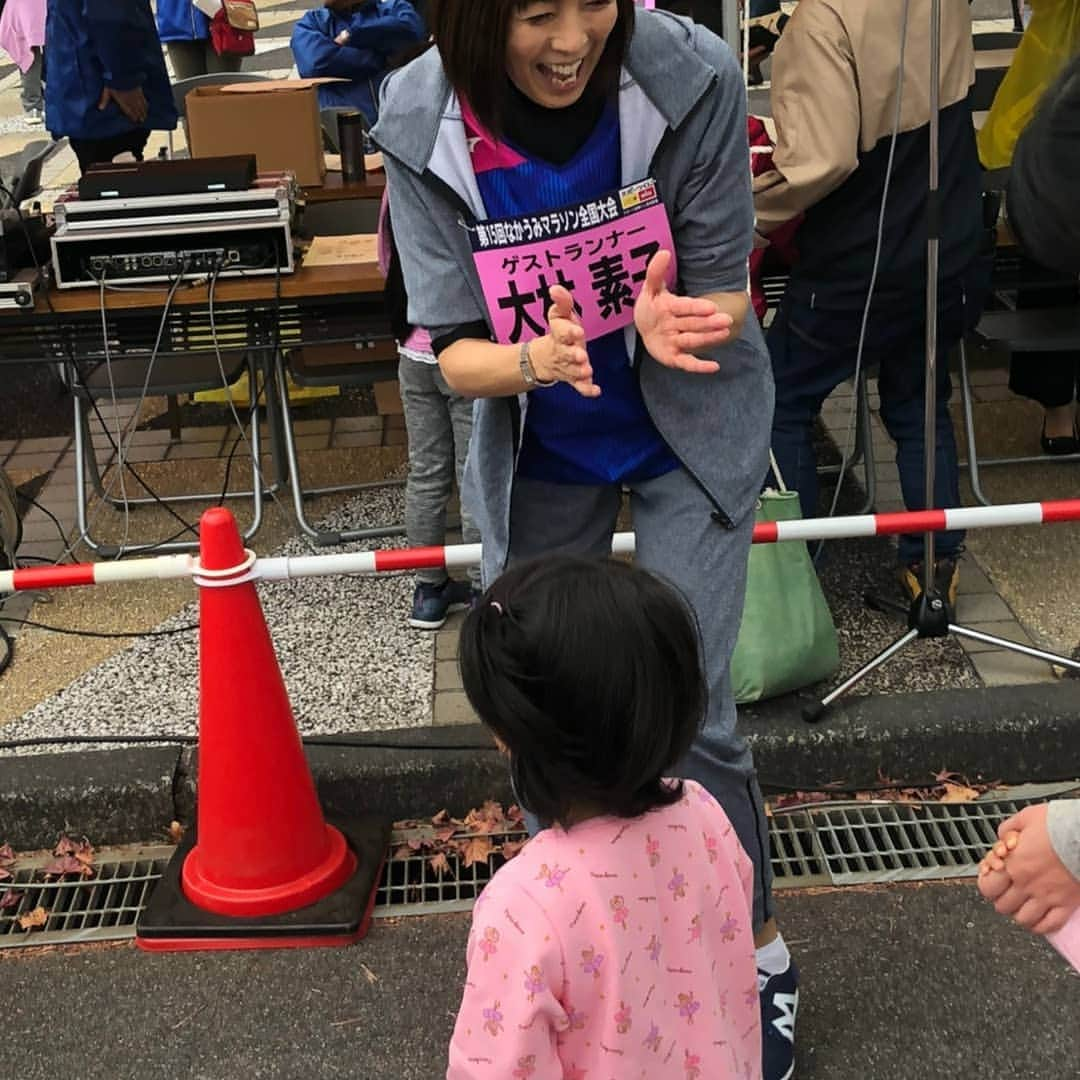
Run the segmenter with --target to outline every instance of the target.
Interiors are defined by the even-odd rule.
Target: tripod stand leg
[[[1036,659],[1080,673],[1080,661],[989,634],[954,624],[950,624],[948,628],[951,633]]]
[[[919,636],[918,629],[911,629],[902,637],[890,645],[854,673],[816,704],[803,709],[803,718],[808,722],[817,722],[832,703],[872,672],[883,665],[907,645]]]

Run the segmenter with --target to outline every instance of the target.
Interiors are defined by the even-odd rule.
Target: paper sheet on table
[[[375,234],[352,234],[336,236],[318,236],[313,239],[302,264],[306,267],[332,266],[371,263],[377,262],[377,238]]]

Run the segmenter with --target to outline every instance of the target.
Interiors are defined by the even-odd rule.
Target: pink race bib
[[[590,201],[532,215],[480,222],[470,234],[474,258],[497,341],[507,345],[546,334],[551,287],[562,284],[572,295],[588,341],[632,324],[634,303],[641,290],[649,260],[662,248],[674,252],[671,228],[655,182],[649,178]],[[668,287],[674,286],[676,271],[674,256],[668,273]]]

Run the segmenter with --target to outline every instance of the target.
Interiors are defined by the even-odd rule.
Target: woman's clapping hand
[[[656,361],[666,366],[696,373],[710,374],[720,370],[715,361],[701,359],[694,353],[725,343],[730,337],[734,320],[712,300],[677,296],[668,290],[665,279],[671,260],[671,253],[665,250],[657,253],[648,264],[644,286],[636,302],[634,314],[636,328],[647,351]]]
[[[529,353],[537,377],[541,382],[558,381],[569,383],[582,396],[595,398],[601,395],[601,388],[593,382],[593,372],[586,347],[585,333],[580,320],[575,311],[571,293],[564,286],[553,286],[550,291],[552,303],[548,313],[549,334],[534,343]]]

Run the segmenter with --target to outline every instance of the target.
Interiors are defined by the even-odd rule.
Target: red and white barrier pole
[[[753,543],[827,540],[947,530],[960,530],[1080,521],[1080,499],[1055,501],[789,521],[757,524],[754,529]],[[267,581],[340,574],[366,575],[431,568],[458,569],[476,565],[481,561],[481,544],[421,548],[391,549],[342,554],[257,558],[251,568],[251,577]],[[199,565],[194,555],[173,555],[129,560],[29,568],[0,572],[0,594],[114,582],[179,579],[193,576]],[[614,554],[633,554],[634,533],[616,533],[611,546]]]

